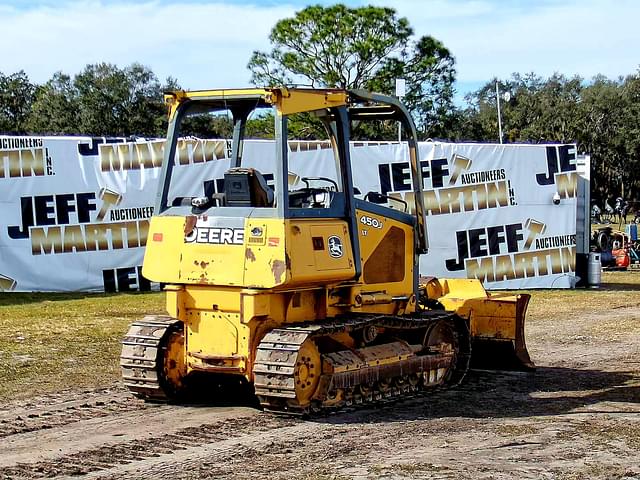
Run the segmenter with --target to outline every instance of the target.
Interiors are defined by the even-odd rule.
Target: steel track
[[[310,405],[299,405],[296,400],[294,370],[299,348],[307,339],[357,331],[370,326],[403,332],[420,329],[426,330],[440,320],[455,322],[458,328],[467,325],[452,312],[435,311],[426,311],[414,316],[352,315],[323,322],[308,322],[288,327],[274,329],[267,333],[258,346],[253,370],[255,392],[263,408],[268,411],[293,415],[321,414],[351,407],[364,407],[413,397],[425,390],[433,390],[433,384],[425,388],[422,374],[434,368],[448,366],[450,361],[446,355],[433,354],[416,356],[409,364],[371,367],[346,375],[336,375],[330,379],[324,374],[319,387],[329,391],[341,389],[345,395],[343,400],[329,405],[325,402],[314,402]],[[123,347],[120,362],[125,386],[137,396],[149,401],[164,402],[170,401],[172,397],[163,382],[163,358],[165,341],[172,332],[181,327],[180,320],[164,315],[149,315],[131,325],[122,342]],[[467,371],[471,354],[470,347],[456,353],[454,370],[446,379],[446,387],[460,383]],[[408,381],[407,369],[421,374]],[[469,343],[468,333],[465,329],[463,342]]]
[[[182,322],[172,317],[164,315],[148,315],[141,320],[132,323],[122,342],[122,351],[120,359],[120,365],[125,386],[137,396],[146,400],[155,401],[167,401],[172,400],[163,384],[162,369],[165,341],[172,331],[180,326]]]
[[[451,312],[439,311],[427,311],[415,316],[398,317],[394,316],[365,315],[334,319],[328,322],[311,322],[273,330],[266,335],[258,346],[254,368],[254,384],[256,393],[264,409],[272,412],[293,415],[321,414],[347,408],[362,407],[409,398],[419,394],[424,390],[432,390],[435,386],[423,387],[426,382],[421,375],[428,375],[429,369],[451,364],[445,355],[432,354],[418,356],[409,364],[385,367],[372,367],[344,375],[335,375],[331,378],[321,378],[319,387],[329,391],[333,388],[341,388],[344,393],[344,400],[333,403],[317,402],[302,406],[296,400],[294,371],[300,347],[306,340],[362,329],[368,326],[396,329],[400,332],[428,328],[441,320],[453,322],[458,329],[458,335],[466,338],[458,339],[461,349],[456,354],[454,370],[437,387],[459,385],[468,369],[471,353],[467,327],[464,321]],[[407,381],[406,370],[421,372],[417,380]]]

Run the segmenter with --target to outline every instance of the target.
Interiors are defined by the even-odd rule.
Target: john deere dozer
[[[489,295],[478,280],[421,278],[418,271],[419,255],[427,254],[428,244],[415,126],[405,107],[394,98],[357,90],[263,88],[257,89],[178,92],[166,95],[170,120],[155,211],[150,226],[143,268],[145,278],[165,284],[167,316],[148,316],[132,324],[123,342],[121,364],[125,385],[138,396],[155,401],[179,399],[193,376],[233,376],[251,386],[265,409],[297,413],[307,413],[401,397],[414,392],[461,382],[476,352],[503,360],[506,351],[524,368],[533,368],[524,342],[524,319],[529,296]],[[389,199],[374,191],[361,199],[353,183],[349,144],[353,124],[370,120],[400,121],[407,138],[415,203],[408,212],[380,203]],[[232,115],[234,127],[229,169],[225,172],[222,191],[194,196],[180,195],[181,182],[175,181],[177,144],[182,125],[191,114],[214,113],[225,110]],[[335,160],[336,175],[303,179],[292,187],[290,183],[287,119],[302,112],[325,124]],[[275,122],[275,159],[270,172],[274,179],[270,185],[261,172],[242,161],[245,126],[251,112],[270,108]]]

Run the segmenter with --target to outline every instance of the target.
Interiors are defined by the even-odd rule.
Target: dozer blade
[[[471,368],[519,370],[529,371],[536,369],[527,352],[524,334],[524,327],[527,308],[530,298],[529,294],[488,293],[478,279],[437,279],[433,277],[421,277],[420,282],[427,306],[451,311],[468,321],[472,340],[471,357]]]
[[[524,330],[525,316],[530,297],[527,293],[514,296],[503,296],[499,294],[494,294],[474,305],[471,317],[472,349],[471,368],[482,369],[511,370],[530,371],[535,370],[535,366],[530,357],[525,343]]]

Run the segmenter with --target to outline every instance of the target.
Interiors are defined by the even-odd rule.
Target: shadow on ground
[[[383,406],[373,411],[368,408],[368,413],[373,415],[366,421],[383,422],[401,421],[445,417],[482,418],[516,418],[586,412],[595,413],[605,411],[611,414],[630,412],[608,404],[603,409],[585,408],[603,402],[640,404],[640,376],[631,372],[606,372],[598,370],[582,370],[569,368],[539,367],[534,373],[499,372],[471,370],[462,385],[448,390],[436,391],[420,398]],[[326,416],[315,420],[333,423],[362,422],[364,410],[343,415]],[[632,411],[637,413],[640,409],[639,405]]]
[[[110,297],[120,295],[120,293],[94,293],[82,292],[60,293],[30,292],[28,293],[6,292],[0,292],[0,306],[24,305],[28,304],[39,303],[46,301],[66,301],[83,299],[88,298],[97,298]]]
[[[194,407],[200,406],[205,407],[217,406],[224,407],[235,406],[250,407],[259,409],[260,405],[258,399],[254,394],[252,386],[247,383],[244,377],[231,375],[197,374],[190,376],[185,393],[173,401],[172,404]]]
[[[517,418],[538,416],[561,415],[588,411],[594,413],[605,411],[612,414],[629,412],[611,405],[616,403],[639,404],[634,413],[640,411],[640,375],[632,372],[612,372],[552,367],[539,367],[536,371],[527,373],[483,370],[470,370],[462,385],[446,390],[436,390],[417,397],[401,401],[381,403],[361,409],[313,417],[312,421],[335,423],[353,423],[365,421],[388,422],[446,417],[477,418]],[[203,379],[191,386],[193,393],[179,401],[179,405],[194,406],[241,406],[259,408],[258,403],[249,386],[240,382],[231,383],[225,378],[213,381]],[[601,409],[585,408],[604,402],[608,404]]]
[[[640,284],[636,283],[616,283],[609,282],[605,283],[602,283],[599,288],[594,291],[600,290],[607,291],[636,291],[640,290]],[[640,276],[640,271],[636,271],[638,272],[633,272]]]

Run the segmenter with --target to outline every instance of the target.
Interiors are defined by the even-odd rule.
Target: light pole
[[[496,85],[495,83],[496,91],[497,111],[499,132],[500,144],[504,143],[503,142],[503,136],[501,116],[500,97],[499,89],[498,80],[496,80]],[[511,98],[511,94],[508,91],[504,93],[503,98],[505,102],[509,102]]]
[[[406,80],[398,77],[395,81],[395,85],[396,95],[401,102],[406,93]],[[401,143],[402,123],[398,121],[398,142]]]
[[[502,124],[501,120],[500,99],[498,81],[496,78],[495,88],[496,88],[497,111],[498,118],[499,136],[500,144],[504,143],[503,142]]]

